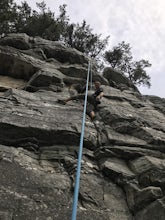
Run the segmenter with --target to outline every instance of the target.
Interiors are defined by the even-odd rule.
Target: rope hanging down
[[[90,91],[92,91],[92,64],[90,62]]]
[[[79,149],[78,160],[77,168],[76,179],[74,193],[73,205],[72,210],[72,219],[70,220],[76,220],[77,210],[78,201],[79,187],[80,182],[81,168],[82,153],[83,147],[84,131],[85,127],[86,111],[87,102],[88,88],[89,79],[90,69],[90,63],[89,61],[88,68],[87,78],[86,87],[85,98],[83,114],[82,124],[81,133]]]

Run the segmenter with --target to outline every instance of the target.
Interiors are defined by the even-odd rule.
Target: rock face
[[[0,219],[5,220],[62,220],[67,220],[71,218],[74,187],[82,119],[83,107],[78,101],[72,101],[63,106],[56,101],[60,98],[68,98],[70,94],[76,94],[75,85],[85,82],[87,72],[88,58],[79,52],[56,42],[51,42],[38,38],[32,38],[24,34],[13,34],[0,39],[0,78],[7,77],[6,83],[0,85],[0,191],[1,198],[0,207]],[[106,71],[104,77],[94,72],[93,76],[94,80],[101,80],[104,91],[104,95],[94,122],[87,116],[86,121],[78,208],[77,220],[134,220],[165,220],[165,109],[164,100],[158,97],[142,96],[137,89],[131,83],[120,77],[120,72],[117,77],[109,78]],[[24,80],[20,87],[14,86],[18,80]],[[7,83],[9,79],[14,83]]]

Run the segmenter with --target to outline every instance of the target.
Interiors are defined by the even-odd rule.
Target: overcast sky
[[[103,37],[110,35],[108,50],[123,40],[131,45],[134,59],[139,60],[143,58],[149,60],[153,67],[146,69],[148,74],[151,76],[151,83],[152,85],[150,89],[144,87],[139,90],[144,94],[156,95],[165,98],[165,60],[165,11],[165,0],[45,0],[46,5],[54,12],[58,12],[58,5],[67,4],[67,12],[72,22],[81,22],[84,18],[92,28],[94,33],[102,34]],[[35,8],[36,0],[26,0],[31,7]],[[19,4],[22,0],[15,0]]]

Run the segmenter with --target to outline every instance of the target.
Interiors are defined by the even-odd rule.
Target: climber
[[[87,102],[87,107],[86,111],[87,115],[89,115],[92,120],[95,118],[95,112],[97,109],[98,104],[102,103],[101,102],[101,99],[103,96],[104,95],[103,90],[101,87],[101,83],[99,81],[95,81],[94,83],[95,87],[95,91],[92,95],[88,95]],[[58,99],[58,102],[65,105],[68,102],[72,100],[84,100],[85,96],[84,94],[79,94],[79,95],[69,97],[71,98],[65,99]],[[83,93],[85,92],[85,89],[83,89],[82,92]]]

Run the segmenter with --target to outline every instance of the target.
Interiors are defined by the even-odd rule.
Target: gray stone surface
[[[137,213],[135,217],[135,220],[143,219],[144,220],[148,220],[152,219],[154,220],[158,219],[160,220],[164,220],[165,214],[165,198],[161,199],[159,199],[152,203],[143,210]]]
[[[110,67],[106,67],[108,68],[105,68],[103,72],[103,76],[109,81],[110,85],[116,85],[116,87],[121,89],[122,90],[126,90],[128,89],[138,92],[138,90],[136,86],[121,72],[118,71]]]
[[[72,210],[73,194],[77,164],[83,109],[83,103],[77,100],[71,101],[64,105],[58,103],[58,99],[67,98],[73,94],[77,94],[76,84],[84,84],[87,71],[88,58],[81,53],[56,42],[51,42],[38,38],[32,38],[24,34],[12,34],[0,40],[0,74],[2,78],[8,76],[10,80],[10,86],[4,84],[0,91],[0,204],[0,219],[7,220],[38,220],[53,220],[70,219]],[[113,70],[113,79],[108,75],[101,76],[97,72],[93,72],[93,80],[100,80],[103,85],[104,95],[96,113],[96,118],[92,121],[87,115],[85,130],[80,187],[77,216],[78,220],[102,219],[107,220],[152,220],[165,220],[165,207],[164,203],[165,189],[165,121],[164,98],[142,96],[134,86],[119,74],[115,78]],[[24,80],[23,86],[17,88],[17,82],[20,78]]]
[[[136,194],[135,199],[135,206],[139,208],[137,209],[141,209],[147,206],[147,204],[151,203],[153,201],[162,197],[163,195],[162,191],[160,187],[156,187],[150,186],[151,187],[147,187],[143,189],[139,192]]]

